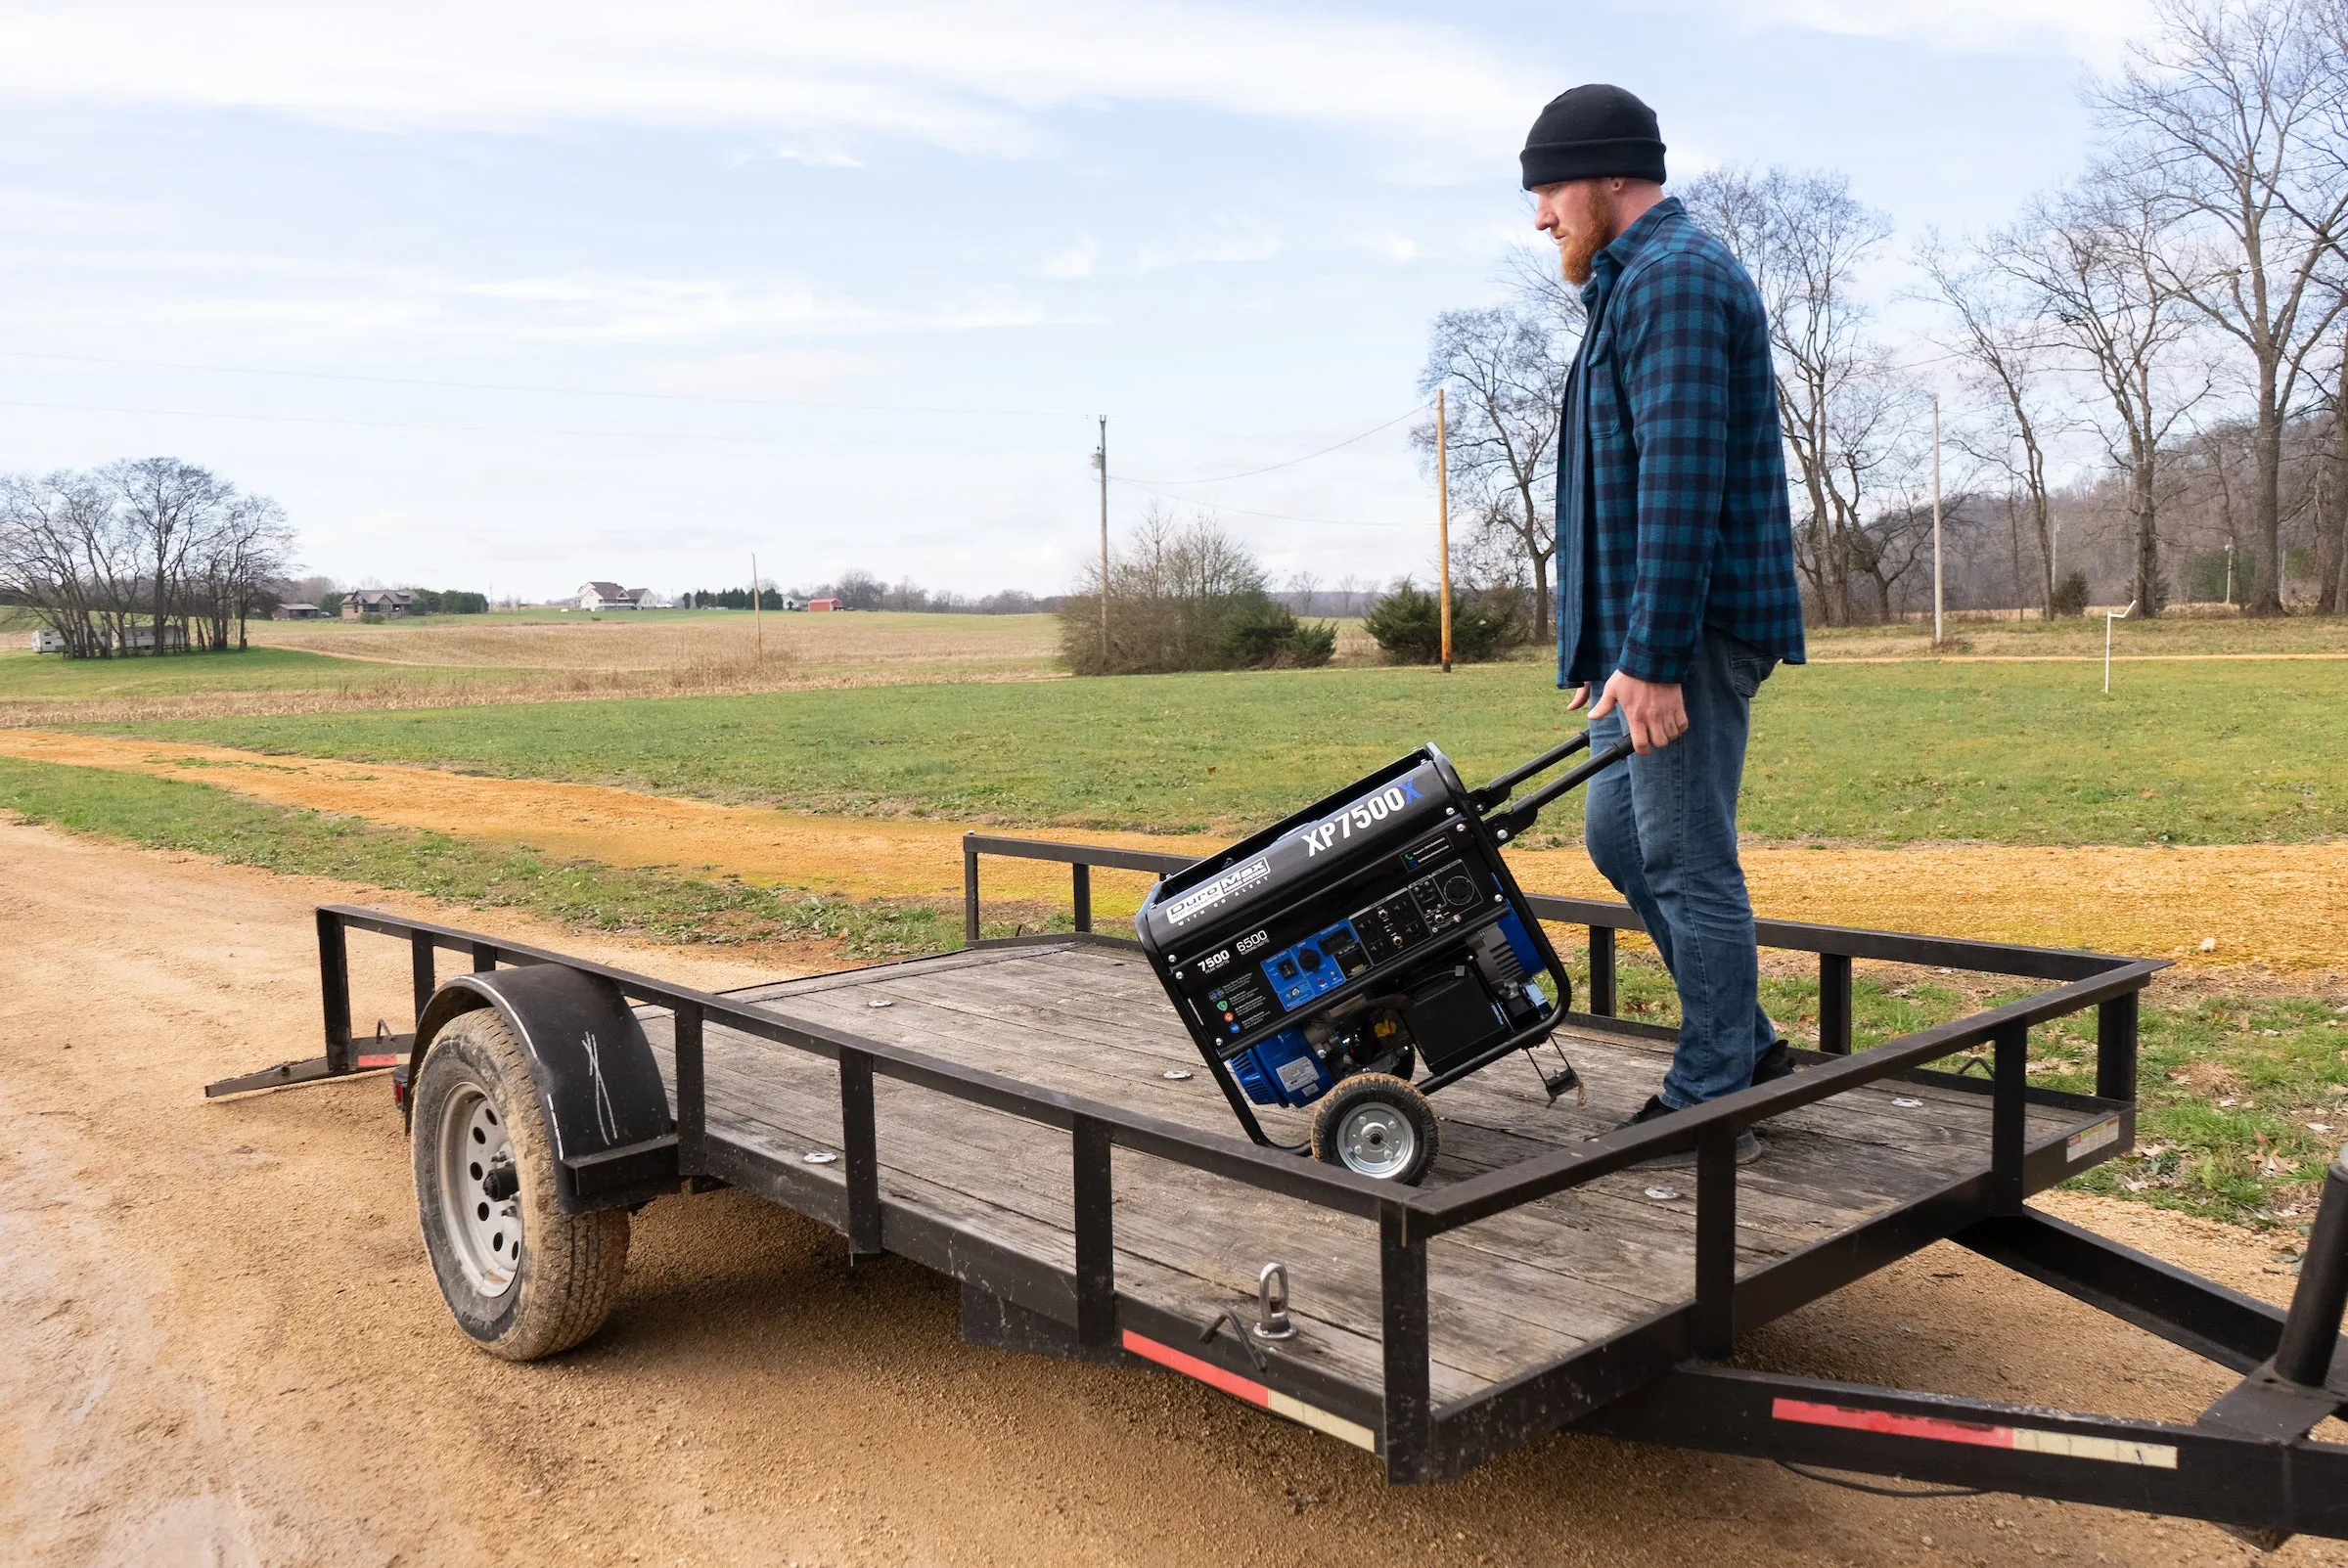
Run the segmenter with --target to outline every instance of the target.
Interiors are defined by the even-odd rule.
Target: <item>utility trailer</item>
[[[1537,1071],[1493,1068],[1442,1095],[1443,1157],[1415,1189],[1230,1136],[1230,1113],[1136,943],[1092,930],[1093,869],[1177,874],[1181,856],[972,834],[965,838],[966,951],[716,994],[432,922],[339,905],[317,910],[326,1055],[209,1085],[214,1097],[388,1067],[411,1127],[423,1217],[445,1293],[466,1330],[497,1353],[523,1360],[584,1339],[609,1310],[630,1210],[681,1187],[742,1187],[839,1230],[854,1261],[897,1253],[960,1280],[965,1336],[995,1347],[1171,1369],[1375,1454],[1393,1482],[1439,1482],[1558,1429],[2210,1520],[2264,1546],[2297,1532],[2348,1538],[2348,1449],[2308,1435],[2348,1405],[2348,1166],[2332,1166],[2290,1310],[2284,1313],[2026,1207],[2028,1196],[2133,1147],[2139,997],[2159,961],[1780,921],[1759,921],[1762,946],[1817,955],[1819,1044],[1794,1074],[1658,1122],[1607,1132],[1661,1082],[1672,1035],[1616,1015],[1615,936],[1640,924],[1619,903],[1532,895],[1540,920],[1587,929],[1587,1004],[1560,1030],[1589,1090],[1587,1104],[1546,1096]],[[2192,1425],[2141,1420],[1743,1370],[1731,1365],[1738,1335],[1940,1239],[1950,1239],[2243,1375]],[[1853,1053],[1850,989],[1855,959],[2045,981],[2035,995]],[[980,941],[980,862],[989,855],[1058,862],[1072,872],[1073,932]],[[353,1035],[347,940],[357,930],[409,945],[416,1024]],[[2098,1092],[2056,1093],[2027,1079],[2028,1030],[2095,1009]],[[1739,1169],[1734,1143],[1740,1127],[1761,1129],[1766,1157]],[[1986,1077],[1927,1066],[1985,1045]],[[1692,1170],[1637,1170],[1640,1161],[1693,1145]],[[441,952],[471,968],[439,980]]]

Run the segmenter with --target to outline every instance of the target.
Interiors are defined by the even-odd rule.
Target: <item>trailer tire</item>
[[[461,1328],[491,1354],[510,1361],[530,1361],[567,1350],[596,1333],[615,1303],[625,1272],[630,1219],[622,1208],[565,1215],[558,1204],[554,1147],[526,1055],[501,1012],[484,1007],[455,1018],[434,1038],[413,1089],[412,1162],[421,1227],[442,1294]]]
[[[1431,1165],[1439,1147],[1439,1127],[1427,1097],[1406,1080],[1389,1074],[1360,1073],[1343,1079],[1320,1101],[1312,1127],[1312,1150],[1317,1159],[1371,1177],[1415,1187]]]

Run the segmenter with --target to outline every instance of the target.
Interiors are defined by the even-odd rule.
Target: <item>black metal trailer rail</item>
[[[2286,1314],[2026,1208],[2025,1196],[2132,1144],[2139,995],[2160,962],[1784,921],[1759,921],[1760,945],[1819,956],[1821,1052],[1802,1053],[1807,1070],[1676,1115],[1428,1189],[1403,1188],[1097,1099],[1037,1086],[740,1000],[436,923],[335,905],[318,910],[326,1055],[209,1086],[215,1095],[345,1075],[414,1051],[415,1034],[353,1038],[346,937],[355,928],[407,942],[418,1019],[427,1021],[438,988],[437,954],[458,953],[477,976],[552,964],[674,1018],[674,1132],[564,1159],[566,1189],[584,1205],[622,1201],[689,1180],[732,1182],[841,1230],[857,1259],[893,1251],[947,1272],[1000,1303],[999,1340],[1105,1360],[1139,1354],[1282,1409],[1281,1398],[1344,1429],[1379,1453],[1393,1481],[1438,1481],[1565,1425],[1638,1438],[2210,1519],[2244,1533],[2348,1535],[2348,1449],[2307,1435],[2348,1404],[2348,1346],[2338,1337],[2348,1285],[2348,1169],[2333,1167],[2291,1310]],[[1739,1332],[1946,1237],[2244,1374],[2194,1425],[2148,1422],[1747,1372],[1723,1366]],[[1693,1271],[1686,1302],[1473,1397],[1438,1406],[1430,1390],[1429,1241],[1691,1144],[1696,1153]],[[1120,1147],[1377,1225],[1382,1377],[1376,1388],[1348,1386],[1232,1335],[1212,1337],[1119,1289],[1112,1150]],[[1991,1106],[1986,1155],[1928,1197],[1738,1277],[1737,1132],[1891,1078],[1984,1096]],[[1074,1197],[1073,1269],[1062,1271],[882,1194],[874,1089],[884,1078],[1066,1133]],[[702,1038],[714,1024],[835,1064],[842,1170],[830,1179],[710,1128]],[[1859,958],[2053,982],[2036,994],[1853,1053],[1850,978]],[[980,856],[1013,856],[1069,865],[1079,942],[1116,944],[1090,931],[1093,867],[1165,874],[1188,863],[1173,855],[971,834],[965,839],[966,923],[974,946],[1016,945],[977,942]],[[1641,927],[1625,905],[1534,895],[1542,919],[1588,927],[1591,1009],[1575,1025],[1651,1038],[1652,1028],[1615,1018],[1614,934]],[[2091,1008],[2098,1011],[2097,1095],[2063,1096],[2027,1082],[2028,1030]],[[2033,1104],[2093,1115],[2091,1154],[2028,1139]],[[1991,1048],[1989,1080],[1932,1070],[1927,1064],[1982,1045]]]

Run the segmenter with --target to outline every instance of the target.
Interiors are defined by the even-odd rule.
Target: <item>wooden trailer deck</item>
[[[1221,1136],[1241,1134],[1143,956],[1128,944],[1083,938],[992,948],[727,993],[829,1033],[862,1037]],[[1272,1379],[1312,1393],[1367,1438],[1377,1429],[1383,1379],[1379,1224],[1123,1147],[1115,1150],[1114,1271],[1122,1317],[1206,1357],[1202,1333],[1231,1308],[1251,1320],[1258,1270],[1274,1259],[1287,1268],[1298,1335],[1268,1349]],[[1427,1244],[1432,1404],[1440,1410],[1591,1351],[1688,1308],[1696,1293],[1695,1171],[1622,1171],[1434,1236]],[[1988,1091],[1886,1079],[1777,1116],[1762,1128],[1765,1155],[1737,1173],[1736,1246],[1740,1321],[1776,1315],[1964,1223],[1993,1143]],[[874,1087],[883,1243],[1009,1296],[983,1277],[1013,1255],[1074,1298],[1073,1175],[1066,1132],[882,1075]],[[744,1150],[745,1181],[819,1216],[846,1214],[838,1066],[821,1055],[738,1033],[712,1019],[704,1036],[707,1170],[730,1179],[728,1149]],[[1545,1154],[1615,1126],[1661,1085],[1670,1043],[1596,1022],[1558,1036],[1588,1087],[1588,1102],[1548,1104],[1532,1065],[1505,1060],[1436,1095],[1442,1146],[1425,1190]],[[2048,1103],[2037,1095],[2027,1110],[2028,1186],[2034,1189],[2126,1146],[2130,1128],[2105,1105]],[[675,1097],[672,1014],[647,1007],[639,1013]],[[1302,1142],[1305,1113],[1269,1112],[1273,1136]],[[1230,1364],[1238,1336],[1227,1327],[1212,1358]],[[1743,1288],[1800,1253],[1767,1289]]]

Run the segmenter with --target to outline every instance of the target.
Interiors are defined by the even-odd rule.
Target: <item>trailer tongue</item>
[[[1590,1099],[1552,1098],[1533,1073],[1470,1073],[1440,1094],[1442,1148],[1417,1187],[1229,1136],[1232,1103],[1196,1074],[1201,1046],[1140,944],[1089,930],[1094,869],[1155,872],[1180,895],[1213,880],[1176,856],[972,835],[965,841],[969,951],[718,995],[483,934],[339,905],[318,910],[327,1054],[210,1086],[211,1095],[339,1078],[398,1056],[397,1083],[414,1089],[420,1201],[444,1292],[464,1331],[494,1352],[526,1360],[591,1334],[614,1295],[630,1210],[684,1186],[736,1185],[832,1225],[859,1260],[896,1252],[961,1280],[965,1335],[987,1344],[1172,1370],[1377,1455],[1393,1481],[1440,1481],[1560,1428],[2216,1521],[2263,1545],[2294,1532],[2348,1538],[2348,1449],[2309,1435],[2348,1405],[2348,1168],[2332,1168],[2289,1312],[2280,1311],[2030,1209],[2026,1198],[2133,1146],[2138,997],[2158,962],[1763,919],[1761,945],[1818,956],[1818,1048],[1795,1074],[1656,1123],[1605,1133],[1660,1080],[1671,1043],[1616,1012],[1613,937],[1639,924],[1623,905],[1520,894],[1531,923],[1586,929],[1587,1010],[1548,995]],[[2240,1380],[2194,1422],[2156,1422],[1753,1371],[1727,1365],[1745,1331],[1945,1238],[2230,1368]],[[1977,1014],[1853,1053],[1849,989],[1855,961],[2020,976],[2044,988]],[[1069,865],[1078,929],[1062,935],[978,942],[979,864],[988,855]],[[354,1035],[350,931],[398,941],[416,1025]],[[2098,1015],[2095,1094],[2034,1086],[2026,1069],[2031,1028],[2092,1008]],[[1693,1143],[1699,1161],[1683,1188],[1629,1167]],[[1740,1171],[1733,1157],[1738,1128],[1770,1124],[1772,1159]],[[1265,1139],[1292,1144],[1310,1108],[1264,1104]],[[1988,1079],[1931,1064],[1985,1048]],[[471,971],[437,979],[443,952]]]

